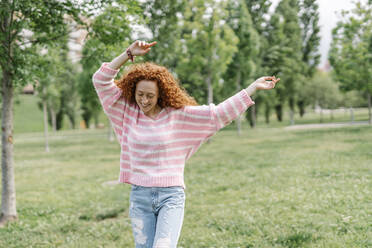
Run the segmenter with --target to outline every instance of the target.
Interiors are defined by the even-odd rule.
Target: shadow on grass
[[[110,209],[106,210],[103,212],[95,214],[82,214],[79,216],[79,220],[92,221],[100,221],[111,218],[115,218],[121,213],[126,211],[126,208],[118,208],[116,209]]]
[[[311,233],[302,231],[296,233],[283,236],[279,236],[276,242],[277,243],[282,245],[283,246],[291,248],[299,247],[303,247],[304,244],[314,240],[313,236]]]

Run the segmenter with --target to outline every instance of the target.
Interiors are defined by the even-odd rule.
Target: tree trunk
[[[91,112],[85,109],[83,109],[83,112],[82,117],[85,122],[86,129],[87,128],[91,127],[90,126],[90,120],[92,116]]]
[[[256,109],[255,105],[253,105],[250,107],[249,116],[249,120],[251,128],[255,128],[256,124]]]
[[[320,112],[320,123],[324,122],[323,121],[323,110],[321,107]]]
[[[213,103],[213,90],[212,81],[212,77],[209,73],[209,75],[207,75],[207,79],[206,79],[208,90],[208,104]]]
[[[270,104],[266,103],[265,104],[265,120],[266,124],[269,124],[270,122],[270,118],[271,108]]]
[[[371,104],[372,106],[371,99],[371,95],[368,91],[367,96],[368,104],[369,120],[369,124],[372,125],[372,113],[371,108],[372,108]]]
[[[70,111],[67,111],[67,115],[69,119],[70,123],[70,125],[71,129],[75,129],[76,128],[76,124],[74,112],[71,113]]]
[[[95,114],[94,119],[94,125],[90,124],[89,127],[90,129],[97,128],[99,123],[99,115],[97,114]]]
[[[51,113],[52,126],[53,132],[56,132],[57,131],[56,120],[56,114],[55,110],[51,107],[50,109]]]
[[[59,110],[56,116],[56,130],[58,130],[62,129],[63,122],[63,118],[64,114],[63,110]]]
[[[354,114],[353,107],[350,107],[350,119],[351,123],[354,123]]]
[[[49,152],[48,135],[48,125],[47,108],[47,104],[46,100],[43,100],[43,106],[44,122],[44,128],[45,144],[45,151],[48,152]]]
[[[208,89],[208,104],[213,103],[213,91],[212,80],[212,76],[210,72],[207,76],[206,80]],[[209,139],[207,139],[206,143],[210,143],[210,142],[212,138],[211,136]]]
[[[277,119],[280,123],[282,120],[282,104],[279,104],[275,106],[276,115],[277,117]]]
[[[13,157],[13,88],[11,74],[8,72],[3,70],[2,95],[2,161],[1,159],[2,167],[2,200],[0,222],[0,227],[4,226],[8,221],[17,220],[16,201],[15,180],[14,176]]]
[[[304,116],[305,112],[305,102],[302,100],[301,100],[297,102],[297,105],[299,109],[299,113],[301,118]]]
[[[290,113],[290,125],[294,125],[295,124],[294,119],[294,107],[295,103],[293,99],[291,98],[289,99]]]
[[[290,109],[290,125],[294,125],[295,124],[294,121],[294,110],[292,109]]]

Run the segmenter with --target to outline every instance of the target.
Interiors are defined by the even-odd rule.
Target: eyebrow
[[[138,90],[138,93],[145,93],[147,92],[143,92],[145,91]],[[150,93],[146,93],[148,94],[156,95],[154,94],[156,93],[148,92]]]

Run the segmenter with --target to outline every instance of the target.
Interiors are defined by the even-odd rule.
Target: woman
[[[119,182],[132,184],[130,196],[130,214],[136,247],[176,247],[182,226],[185,202],[184,184],[183,175],[185,162],[195,153],[202,143],[245,111],[250,105],[254,104],[250,97],[257,89],[272,89],[279,80],[274,77],[262,77],[254,82],[250,86],[216,106],[214,104],[198,106],[194,99],[183,90],[169,71],[164,67],[151,63],[144,63],[132,65],[117,82],[113,80],[121,66],[129,60],[134,60],[134,56],[142,56],[149,52],[156,42],[148,43],[141,41],[136,41],[123,53],[109,63],[104,63],[101,67],[93,76],[93,82],[104,110],[109,118],[121,146],[120,173]]]

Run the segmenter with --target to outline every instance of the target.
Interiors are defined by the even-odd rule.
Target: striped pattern
[[[119,71],[109,68],[105,62],[93,76],[93,83],[105,113],[110,120],[121,147],[119,182],[151,187],[185,186],[183,177],[185,162],[196,152],[203,142],[240,115],[250,106],[254,103],[244,89],[218,105],[186,106],[180,109],[176,109],[168,107],[163,109],[155,119],[146,116],[137,105],[127,102],[122,95],[122,91],[115,84],[113,79]]]

